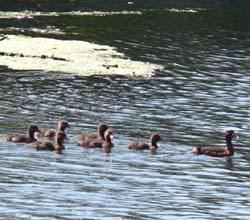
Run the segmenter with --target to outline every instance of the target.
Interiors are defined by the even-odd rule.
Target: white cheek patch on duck
[[[157,146],[160,147],[162,147],[163,144],[161,142],[157,142]]]
[[[39,132],[35,132],[34,135],[34,136],[37,140],[41,138],[42,136],[43,135]]]

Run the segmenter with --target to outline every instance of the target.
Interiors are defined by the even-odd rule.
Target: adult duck
[[[235,131],[233,130],[228,130],[225,135],[226,143],[226,147],[223,148],[223,147],[202,146],[196,147],[193,148],[193,153],[198,154],[202,154],[211,156],[215,157],[219,157],[232,156],[234,155],[234,147],[232,143],[232,139],[235,137],[237,137]]]
[[[106,130],[104,134],[104,140],[99,138],[100,139],[87,139],[83,140],[80,142],[78,142],[78,146],[79,145],[86,148],[98,148],[109,149],[114,147],[114,144],[112,143],[113,137],[114,139],[113,130],[109,128],[109,129]]]
[[[30,126],[29,124],[28,131],[28,135],[17,134],[13,134],[9,135],[8,134],[4,135],[4,140],[6,141],[18,143],[30,143],[36,141],[36,138],[34,136],[35,132],[40,132],[40,131],[37,125],[33,124],[31,124]]]
[[[65,149],[64,145],[63,144],[64,139],[68,139],[67,138],[66,134],[62,131],[58,131],[56,134],[55,138],[55,142],[54,144],[48,141],[38,141],[28,144],[28,146],[32,148],[41,151],[39,150],[44,150],[55,151],[60,152]]]
[[[79,134],[76,136],[76,140],[78,144],[82,142],[84,140],[89,139],[93,140],[93,139],[97,140],[95,139],[105,140],[105,131],[110,127],[104,123],[100,123],[102,124],[99,124],[97,128],[97,132],[91,133],[83,133]]]
[[[134,141],[128,144],[127,147],[127,148],[135,150],[156,150],[158,148],[157,143],[158,142],[161,140],[161,136],[157,133],[153,133],[150,138],[150,143],[146,143],[141,141]]]

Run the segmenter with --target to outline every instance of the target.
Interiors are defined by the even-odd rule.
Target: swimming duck
[[[67,138],[66,134],[62,131],[58,131],[56,134],[55,138],[55,142],[54,144],[48,141],[43,141],[45,142],[39,141],[38,141],[28,144],[28,146],[34,149],[39,150],[43,150],[56,151],[61,152],[59,151],[65,150],[65,148],[63,144],[64,139],[68,139]]]
[[[79,145],[86,148],[98,148],[109,149],[115,146],[114,145],[112,142],[113,137],[114,138],[113,134],[113,130],[109,128],[109,129],[106,130],[104,136],[104,140],[99,138],[100,139],[87,139],[83,140],[80,142],[78,142],[78,146]]]
[[[157,142],[161,140],[161,136],[157,133],[153,133],[150,138],[150,143],[146,143],[138,141],[135,141],[128,144],[127,146],[129,149],[140,150],[154,150],[158,148],[157,143]]]
[[[28,135],[15,134],[9,135],[4,135],[4,140],[6,141],[18,143],[30,143],[36,141],[36,137],[35,139],[34,134],[36,132],[40,132],[40,130],[39,130],[37,125],[31,124],[30,126],[29,124],[28,131]]]
[[[235,134],[234,130],[229,130],[227,131],[226,132],[225,138],[226,140],[226,147],[223,148],[219,147],[210,147],[212,146],[204,147],[194,147],[193,149],[193,153],[199,154],[203,154],[215,157],[219,157],[232,156],[234,155],[234,148],[232,142],[232,140],[235,136],[236,138],[236,132]]]
[[[69,127],[69,122],[65,120],[61,120],[63,121],[59,121],[57,130],[54,129],[50,129],[46,130],[42,136],[46,137],[47,138],[51,138],[55,137],[57,131],[61,131],[65,132],[65,129]],[[40,135],[36,133],[37,134],[35,134],[37,138]]]
[[[83,140],[90,139],[92,140],[95,139],[105,140],[104,134],[105,136],[105,131],[109,128],[108,125],[107,125],[103,123],[100,124],[99,124],[97,128],[97,132],[91,133],[82,133],[77,135],[76,137],[77,143],[79,143],[83,141]]]

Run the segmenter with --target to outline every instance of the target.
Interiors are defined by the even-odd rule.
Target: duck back
[[[4,141],[12,142],[17,143],[30,143],[36,141],[36,140],[34,137],[33,139],[28,137],[28,136],[16,134],[12,134],[14,135],[4,135]]]
[[[54,149],[54,145],[52,143],[48,142],[47,142],[35,141],[37,142],[30,143],[28,146],[34,149],[39,150],[48,150],[53,151]]]
[[[150,145],[149,144],[137,141],[135,141],[131,143],[126,146],[130,149],[137,150],[146,150],[150,149]]]

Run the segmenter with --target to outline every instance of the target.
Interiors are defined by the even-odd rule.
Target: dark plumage
[[[80,145],[81,142],[87,139],[92,139],[90,140],[97,139],[105,140],[104,134],[105,136],[105,131],[109,128],[106,124],[102,123],[98,125],[97,132],[91,133],[82,133],[77,135],[76,138],[77,143]]]
[[[65,149],[64,145],[63,144],[64,139],[66,139],[66,135],[63,131],[59,131],[56,133],[55,142],[53,145],[51,142],[47,141],[41,142],[42,141],[37,141],[29,144],[28,146],[34,149],[38,150],[42,150],[57,151],[61,151]]]
[[[69,122],[65,120],[61,120],[63,121],[59,121],[57,130],[53,129],[47,129],[43,134],[37,133],[36,132],[35,136],[38,137],[42,136],[47,138],[51,138],[55,137],[57,131],[61,131],[65,132],[65,129],[69,127]]]
[[[83,140],[80,142],[78,144],[83,147],[88,148],[98,148],[109,149],[115,146],[114,145],[112,142],[113,137],[114,138],[113,134],[113,130],[111,129],[107,129],[105,132],[104,136],[104,140],[100,139],[87,139]]]
[[[154,150],[158,148],[157,143],[157,142],[161,140],[161,136],[157,133],[153,133],[150,138],[150,143],[146,143],[139,141],[135,141],[131,143],[130,143],[126,146],[130,149],[139,150]]]
[[[234,148],[232,143],[232,139],[237,136],[236,135],[234,131],[235,130],[230,130],[226,131],[225,140],[226,138],[226,147],[222,148],[223,147],[214,147],[210,146],[206,147],[207,146],[201,147],[194,147],[193,149],[193,153],[199,154],[203,154],[215,157],[219,157],[232,156],[234,155]]]
[[[7,141],[18,143],[30,143],[36,141],[35,136],[34,138],[34,133],[36,132],[40,132],[37,125],[31,124],[30,126],[29,124],[28,131],[28,135],[15,134],[9,135],[4,135],[4,140]]]

